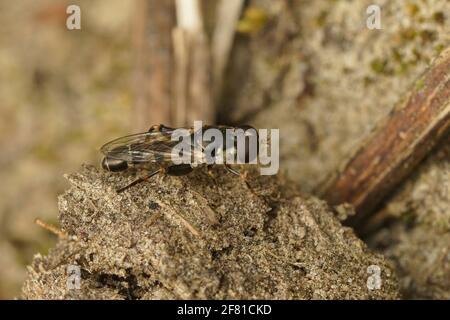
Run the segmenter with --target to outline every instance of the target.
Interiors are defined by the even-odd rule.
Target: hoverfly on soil
[[[117,190],[118,194],[119,193],[139,183],[147,180],[159,173],[175,176],[187,175],[195,169],[204,165],[210,166],[216,164],[223,165],[227,171],[236,175],[240,175],[240,173],[229,166],[227,162],[227,154],[236,153],[237,147],[237,138],[233,137],[231,143],[225,143],[226,139],[231,139],[227,134],[227,129],[243,129],[245,137],[245,159],[240,163],[254,163],[256,155],[249,151],[250,140],[256,141],[256,148],[258,148],[258,134],[256,130],[250,126],[246,125],[237,127],[223,126],[201,126],[201,132],[206,132],[207,129],[218,129],[223,137],[223,142],[217,150],[214,150],[213,156],[217,159],[221,158],[224,161],[218,161],[215,163],[206,162],[204,153],[207,147],[202,135],[197,135],[195,128],[178,128],[183,130],[188,145],[186,149],[191,150],[188,155],[193,161],[190,163],[175,164],[173,155],[180,140],[171,138],[176,128],[172,128],[162,125],[151,126],[148,132],[139,133],[121,137],[111,141],[102,146],[100,150],[104,155],[102,162],[102,169],[112,172],[119,172],[124,171],[130,168],[139,168],[150,173],[146,175],[138,178],[129,184]],[[196,143],[201,148],[195,148]],[[151,171],[156,166],[158,169]]]

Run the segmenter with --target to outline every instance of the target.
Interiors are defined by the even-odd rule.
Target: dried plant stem
[[[182,214],[177,212],[173,207],[160,201],[156,202],[163,208],[167,209],[170,213],[169,216],[166,212],[166,216],[173,221],[178,221],[182,225],[192,234],[197,237],[200,237],[201,235],[197,228],[192,225]],[[175,217],[175,219],[172,218]]]
[[[47,223],[38,218],[36,218],[35,221],[36,224],[46,230],[56,235],[60,238],[67,238],[67,234],[66,233],[55,226]]]
[[[157,124],[161,123],[176,126],[192,125],[193,121],[200,120],[210,124],[215,123],[216,113],[215,102],[220,95],[224,73],[233,41],[236,26],[244,1],[240,0],[220,0],[217,5],[216,20],[212,40],[210,45],[205,29],[200,0],[179,0],[155,1],[137,0],[134,22],[134,36],[133,40],[136,62],[134,75],[135,101],[135,111],[136,117],[132,127],[143,130],[148,128],[151,124]]]
[[[450,48],[443,51],[426,72],[420,77],[415,86],[393,110],[385,120],[381,122],[350,158],[346,161],[344,166],[330,178],[323,188],[322,195],[330,204],[335,205],[346,202],[352,204],[356,210],[356,215],[352,217],[350,223],[357,225],[366,219],[371,213],[390,192],[413,171],[418,164],[442,138],[448,136],[450,125]]]
[[[173,44],[175,53],[175,73],[174,86],[175,104],[174,109],[177,114],[175,124],[177,126],[192,124],[194,120],[202,120],[207,123],[214,123],[215,111],[213,106],[211,90],[211,63],[210,50],[203,24],[202,13],[201,15],[199,0],[176,0],[176,6],[177,26],[172,33]]]
[[[185,32],[179,28],[175,28],[172,33],[175,63],[175,69],[173,86],[174,96],[174,103],[172,109],[173,122],[175,126],[182,126],[186,124],[187,103],[188,81],[188,53],[185,36]]]
[[[244,0],[219,0],[216,15],[216,24],[214,29],[214,33],[212,38],[211,49],[213,65],[213,86],[214,98],[217,102],[221,92],[224,71],[228,62],[229,56],[232,46],[238,20],[244,4]]]
[[[135,117],[133,125],[133,129],[145,130],[152,124],[157,124],[161,123],[171,125],[170,113],[171,99],[171,78],[173,61],[172,52],[171,33],[175,23],[174,6],[173,0],[155,1],[137,0],[135,13],[133,31],[133,45],[135,53],[134,87],[135,91]]]

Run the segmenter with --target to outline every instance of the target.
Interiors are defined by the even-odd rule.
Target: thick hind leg
[[[186,175],[193,171],[193,169],[190,164],[180,164],[178,165],[171,165],[164,169],[164,171],[167,175],[176,176],[181,176]]]

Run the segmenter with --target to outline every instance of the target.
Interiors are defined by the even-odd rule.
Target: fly
[[[181,176],[189,174],[200,165],[205,164],[205,142],[202,135],[200,141],[196,141],[198,136],[193,128],[178,128],[184,130],[188,143],[185,149],[190,150],[188,156],[197,160],[190,163],[174,164],[173,158],[176,148],[180,141],[172,138],[172,135],[176,129],[161,125],[154,125],[147,132],[129,135],[118,138],[107,143],[101,147],[101,151],[104,155],[102,162],[102,168],[107,171],[114,172],[121,172],[133,167],[138,167],[148,172],[148,174],[138,178],[129,184],[117,190],[118,193],[122,192],[130,187],[147,180],[159,173],[175,176]],[[249,149],[249,145],[252,135],[258,145],[258,135],[255,129],[247,125],[237,127],[221,126],[204,126],[200,129],[204,132],[208,129],[218,129],[223,137],[222,142],[230,138],[226,135],[227,129],[243,129],[245,138],[245,158],[242,163],[248,163],[254,160]],[[228,172],[238,175],[240,173],[229,166],[226,155],[230,153],[236,153],[237,139],[235,136],[230,143],[222,143],[219,148],[215,149],[214,157],[223,159],[219,164],[223,165]],[[160,168],[150,172],[150,167],[155,165]],[[194,147],[196,144],[200,145],[200,152]],[[209,164],[208,166],[218,163]]]

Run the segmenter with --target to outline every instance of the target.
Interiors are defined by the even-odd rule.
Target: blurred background
[[[0,8],[0,182],[0,298],[10,298],[17,295],[25,275],[26,267],[35,252],[45,253],[55,242],[55,237],[34,224],[34,219],[38,217],[47,222],[57,224],[57,196],[67,186],[62,174],[77,170],[81,163],[96,163],[100,158],[98,148],[108,139],[131,131],[132,97],[130,82],[132,63],[130,48],[130,33],[132,1],[71,1],[82,7],[82,29],[69,31],[66,27],[66,8],[70,2],[61,1],[31,0],[9,1],[1,0]]]
[[[249,123],[256,128],[280,128],[280,174],[287,176],[303,191],[311,193],[373,127],[377,121],[386,115],[437,54],[450,44],[449,23],[450,2],[446,0],[276,0],[129,0],[22,0],[14,1],[0,0],[0,299],[17,297],[33,254],[44,253],[57,242],[55,236],[35,225],[35,218],[57,225],[57,197],[67,186],[62,174],[77,171],[82,163],[99,164],[99,146],[115,137],[145,130],[154,124],[191,125],[193,120],[224,124]],[[410,297],[448,297],[450,260],[430,260],[428,253],[449,251],[450,207],[450,148],[444,146],[393,199],[386,212],[398,222],[381,229],[370,242],[373,247],[393,259],[401,275],[402,289]],[[378,4],[382,11],[382,30],[369,30],[366,26],[367,6]],[[81,8],[81,30],[66,29],[67,7],[74,4]]]

